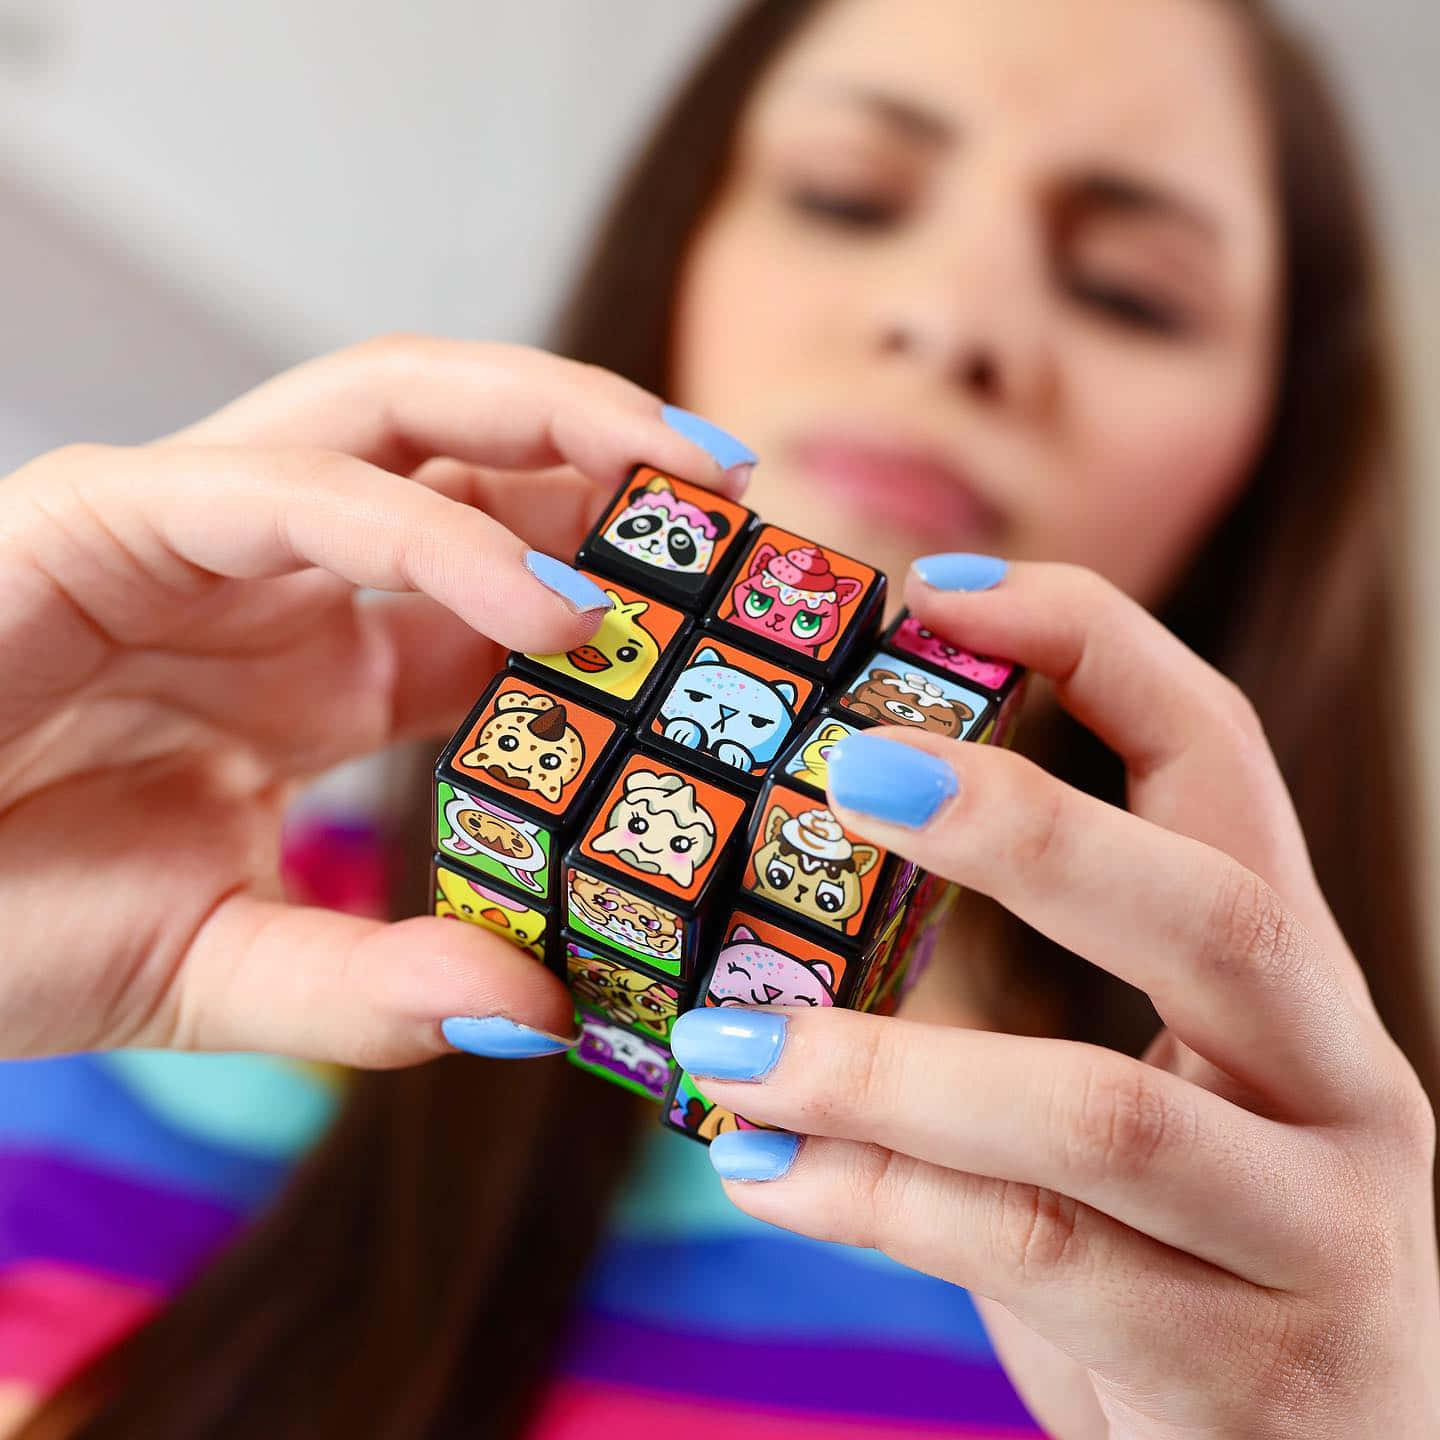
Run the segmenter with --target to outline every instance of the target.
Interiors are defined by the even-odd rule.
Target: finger
[[[787,1171],[774,1179],[725,1181],[726,1194],[746,1214],[818,1239],[882,1251],[903,1264],[996,1300],[1125,1399],[1142,1390],[1167,1396],[1167,1418],[1187,1433],[1248,1433],[1238,1395],[1245,1377],[1255,1374],[1255,1349],[1283,1319],[1287,1297],[1264,1291],[1133,1231],[1071,1198],[1046,1189],[947,1170],[870,1145],[829,1138],[806,1138]],[[746,1173],[757,1150],[777,1146],[750,1130],[718,1135],[709,1150],[717,1171]],[[1233,1375],[1237,1384],[1216,1389],[1215,1374]]]
[[[1295,904],[1317,937],[1339,936],[1315,884],[1297,816],[1252,707],[1237,686],[1196,655],[1141,606],[1092,571],[1069,565],[1031,562],[1010,564],[1001,582],[984,591],[943,590],[925,583],[921,569],[944,581],[956,572],[930,557],[907,575],[905,599],[924,624],[967,648],[1012,660],[1052,680],[1059,703],[1119,755],[1126,765],[1130,809],[1162,826],[1218,847],[1269,881]]]
[[[563,984],[533,956],[476,926],[427,916],[391,924],[333,912],[268,902],[239,893],[222,903],[197,933],[147,1033],[133,1042],[202,1050],[254,1050],[370,1068],[389,1068],[416,1063],[453,1050],[440,1026],[451,1017],[501,1017],[567,1042],[573,1038],[573,1002]]]
[[[594,631],[609,603],[601,590],[574,570],[534,551],[487,514],[369,464],[334,452],[169,448],[134,450],[80,448],[31,487],[36,509],[46,523],[32,524],[27,538],[35,558],[59,588],[109,636],[145,644],[157,623],[174,625],[175,594],[204,593],[206,577],[267,578],[317,567],[353,584],[387,591],[424,593],[506,648],[547,652],[583,643]]]
[[[829,755],[830,795],[842,824],[933,872],[988,895],[1061,945],[1145,991],[1166,1023],[1184,1043],[1288,1115],[1315,1118],[1355,1114],[1373,1102],[1381,1078],[1373,1043],[1332,963],[1268,884],[1224,853],[1072,789],[1012,751],[949,741],[913,731],[872,731],[844,739]]]
[[[424,462],[411,479],[452,499],[482,510],[534,548],[561,557],[574,555],[614,494],[567,465],[524,474],[502,472],[444,457]]]
[[[1308,1133],[1251,1114],[1176,1077],[1100,1046],[921,1024],[840,1009],[802,1013],[728,1008],[681,1018],[674,1034],[674,1051],[709,1099],[752,1120],[794,1132],[868,1142],[941,1167],[1060,1191],[1163,1243],[1260,1284],[1284,1288],[1306,1277],[1325,1241],[1314,1218],[1322,1155],[1309,1153]],[[687,1055],[722,1018],[728,1031],[751,1026],[765,1044],[778,1023],[784,1028],[779,1058],[758,1081],[716,1079],[706,1073],[705,1056]]]
[[[270,380],[213,415],[168,439],[183,444],[244,445],[341,451],[405,475],[436,455],[512,471],[569,463],[612,491],[640,461],[736,498],[749,475],[744,463],[730,471],[700,445],[664,422],[662,401],[647,391],[607,371],[524,346],[399,335],[359,345],[313,360]]]
[[[382,743],[413,739],[430,739],[453,732],[490,678],[505,664],[506,651],[424,596],[382,596],[365,605],[366,616],[378,626],[394,659],[390,685],[389,730]]]

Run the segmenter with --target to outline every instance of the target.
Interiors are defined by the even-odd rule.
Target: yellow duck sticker
[[[499,892],[444,868],[436,868],[435,914],[442,918],[458,919],[487,928],[543,959],[545,915],[520,904]]]
[[[651,606],[644,600],[625,602],[614,590],[606,590],[612,604],[594,638],[568,652],[530,657],[537,662],[619,699],[633,699],[639,692],[660,658],[660,647],[655,638],[639,621]]]

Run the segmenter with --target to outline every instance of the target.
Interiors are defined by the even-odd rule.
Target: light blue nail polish
[[[707,451],[723,469],[734,471],[741,467],[753,467],[759,458],[751,449],[725,431],[699,416],[673,405],[665,405],[661,416],[669,426]]]
[[[695,1077],[756,1081],[770,1072],[780,1056],[786,1034],[786,1016],[773,1012],[753,1012],[729,1006],[691,1009],[680,1016],[672,1028],[671,1045],[674,1058]]]
[[[712,1165],[721,1178],[729,1180],[752,1181],[768,1181],[782,1178],[791,1169],[801,1143],[801,1136],[784,1132],[760,1130],[740,1130],[719,1134],[712,1140],[709,1150]]]
[[[612,602],[602,589],[587,577],[563,562],[537,551],[531,550],[525,556],[525,566],[539,582],[560,596],[579,613],[609,609]]]
[[[913,562],[913,568],[926,584],[936,589],[946,591],[983,591],[998,585],[1008,572],[1008,562],[999,557],[965,552],[952,552],[921,557]]]
[[[572,1042],[520,1024],[501,1016],[484,1017],[451,1017],[442,1021],[441,1030],[448,1043],[462,1051],[492,1058],[530,1058],[559,1053],[569,1048]]]
[[[880,820],[913,828],[925,826],[959,787],[954,768],[940,758],[898,741],[863,732],[845,737],[830,749],[828,760],[830,790],[837,804]]]

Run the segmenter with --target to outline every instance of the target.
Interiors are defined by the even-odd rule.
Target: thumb
[[[393,923],[261,900],[242,893],[226,901],[197,933],[156,1022],[162,1035],[137,1041],[198,1050],[253,1050],[377,1069],[414,1064],[457,1049],[512,1056],[555,1052],[574,1042],[573,1002],[564,984],[540,962],[508,941],[465,922],[424,916]],[[541,1033],[526,1036],[517,1026]]]

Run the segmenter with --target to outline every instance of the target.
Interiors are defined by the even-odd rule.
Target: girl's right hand
[[[407,737],[428,737],[452,728],[510,650],[568,650],[593,634],[607,603],[602,591],[547,555],[570,555],[630,466],[641,460],[732,495],[744,480],[666,424],[657,398],[607,372],[520,347],[396,337],[366,344],[291,370],[189,430],[140,448],[72,447],[39,458],[0,484],[0,1057],[131,1046],[259,1050],[374,1067],[410,1064],[450,1049],[440,1027],[445,1018],[501,1016],[562,1038],[573,1034],[570,996],[557,978],[527,955],[477,927],[425,917],[389,924],[282,903],[277,877],[281,821],[289,796],[317,771]]]

